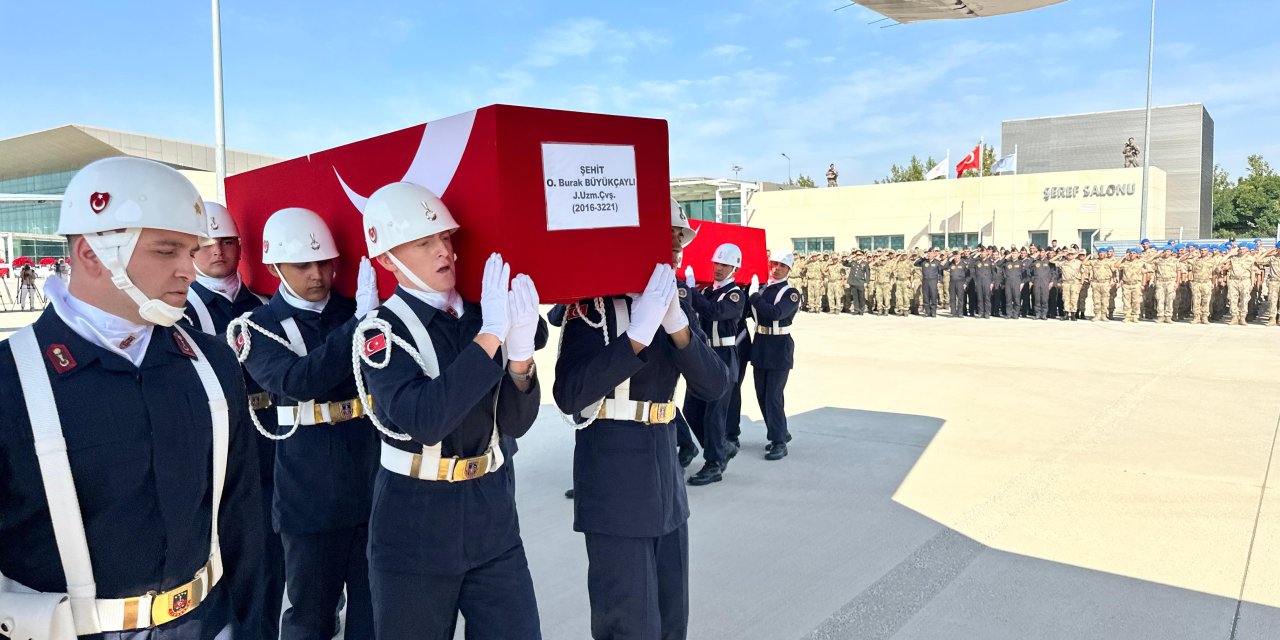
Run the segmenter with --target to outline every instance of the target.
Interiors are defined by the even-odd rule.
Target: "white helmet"
[[[140,317],[160,326],[171,326],[183,317],[184,310],[159,300],[147,298],[131,281],[126,270],[143,229],[157,229],[189,234],[207,241],[209,232],[204,203],[195,186],[179,172],[161,163],[134,157],[112,157],[90,163],[72,178],[64,192],[57,233],[65,236],[82,235],[112,276],[113,283],[138,305]]]
[[[209,237],[214,239],[223,238],[238,238],[239,234],[237,225],[225,206],[216,202],[206,201],[205,205],[209,223]]]
[[[459,227],[448,208],[436,195],[426,188],[409,182],[396,182],[381,187],[369,197],[363,210],[365,238],[370,258],[378,256],[397,246]]]
[[[671,200],[671,227],[678,227],[682,229],[679,233],[680,240],[682,247],[686,247],[696,238],[696,231],[691,227],[687,216],[678,202],[673,197]]]
[[[713,255],[712,262],[735,267],[740,269],[742,260],[742,252],[735,244],[727,243],[719,246]]]
[[[263,264],[270,265],[285,263],[304,263],[337,258],[339,253],[329,228],[316,212],[304,208],[293,207],[278,210],[270,216],[263,228]]]
[[[791,251],[782,251],[776,254],[775,254],[770,257],[770,262],[774,262],[786,265],[789,268],[793,268],[794,260],[794,253]]]

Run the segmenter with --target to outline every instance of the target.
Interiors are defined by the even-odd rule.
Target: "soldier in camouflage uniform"
[[[1056,261],[1059,273],[1061,293],[1065,313],[1059,320],[1076,320],[1078,316],[1080,293],[1082,283],[1084,262],[1080,259],[1084,256],[1073,250],[1065,253],[1063,257]]]
[[[1257,266],[1268,268],[1264,285],[1266,289],[1269,306],[1267,326],[1279,326],[1276,312],[1280,311],[1280,242],[1277,242],[1274,248],[1257,261]]]
[[[1090,277],[1094,309],[1093,321],[1109,321],[1111,317],[1111,301],[1113,297],[1112,289],[1115,279],[1116,265],[1114,260],[1108,256],[1109,252],[1105,250],[1099,250],[1090,267]]]
[[[1143,303],[1143,292],[1149,281],[1150,268],[1146,261],[1131,248],[1127,253],[1125,260],[1120,263],[1119,267],[1121,280],[1124,311],[1124,323],[1137,323],[1141,318]]]
[[[1171,324],[1174,308],[1174,300],[1181,268],[1177,257],[1173,255],[1172,247],[1166,246],[1161,249],[1159,258],[1150,262],[1153,277],[1156,300],[1156,323]]]
[[[789,281],[797,291],[801,300],[800,305],[802,309],[807,302],[806,279],[808,256],[796,256],[793,269],[790,275]]]
[[[812,313],[821,313],[825,296],[825,271],[829,257],[824,253],[822,256],[810,264],[806,276],[806,288],[808,292],[808,306],[806,310]]]
[[[1216,276],[1220,266],[1220,260],[1207,250],[1199,250],[1188,260],[1188,274],[1192,295],[1192,324],[1209,324],[1210,307]]]
[[[899,254],[895,260],[893,268],[894,284],[894,310],[896,315],[905,317],[909,312],[910,305],[911,277],[915,270],[913,263],[905,254]]]
[[[837,315],[841,314],[843,310],[847,273],[847,269],[839,259],[833,259],[828,264],[825,270],[826,288],[829,313]]]
[[[1256,278],[1255,274],[1256,260],[1248,251],[1243,244],[1232,249],[1224,263],[1220,267],[1221,273],[1226,276],[1228,285],[1228,300],[1231,316],[1230,325],[1245,325],[1249,301]]]
[[[893,262],[888,256],[884,256],[879,259],[879,265],[875,275],[875,294],[877,314],[883,316],[889,314],[892,288],[894,280]]]

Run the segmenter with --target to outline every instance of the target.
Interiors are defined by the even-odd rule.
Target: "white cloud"
[[[710,55],[727,59],[734,59],[742,55],[747,51],[746,47],[730,44],[723,44],[714,47],[708,51]]]
[[[602,20],[591,18],[581,18],[563,22],[544,30],[530,48],[524,64],[534,67],[550,67],[558,64],[565,59],[583,57],[598,53],[604,54],[607,59],[613,62],[624,62],[628,59],[622,54],[640,47],[651,48],[665,43],[665,38],[646,30],[627,31],[612,28]]]

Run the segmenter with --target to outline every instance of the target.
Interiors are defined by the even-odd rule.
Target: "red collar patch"
[[[182,354],[190,358],[194,359],[197,357],[195,351],[180,331],[174,331],[173,336],[175,343]]]
[[[74,369],[78,364],[65,345],[61,344],[51,344],[46,350],[46,356],[58,374],[62,374]]]

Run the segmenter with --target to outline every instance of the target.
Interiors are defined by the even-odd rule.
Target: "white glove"
[[[692,288],[696,286],[696,281],[693,268],[691,265],[686,267],[685,272],[685,282],[688,287]]]
[[[493,253],[486,262],[482,282],[481,302],[482,325],[479,333],[487,333],[496,337],[501,341],[505,341],[510,327],[510,320],[508,314],[509,282],[509,266],[505,264],[500,253]]]
[[[662,328],[669,334],[674,334],[688,327],[689,323],[688,319],[681,306],[679,296],[673,296],[662,321]]]
[[[627,333],[631,340],[646,346],[650,344],[659,326],[665,317],[672,300],[675,296],[676,284],[672,267],[666,264],[658,264],[655,269],[644,291],[632,304],[630,324]]]
[[[758,292],[760,288],[760,284],[758,276],[756,274],[752,274],[751,284],[748,291],[748,297],[754,295]]]
[[[510,361],[522,362],[533,358],[535,349],[535,337],[540,318],[538,309],[539,305],[538,293],[532,280],[528,275],[521,274],[512,279],[508,305],[511,321],[511,328],[506,340],[507,354]]]
[[[358,266],[357,283],[357,288],[355,296],[356,305],[355,318],[363,318],[379,305],[376,275],[370,261],[367,257],[362,257]]]

